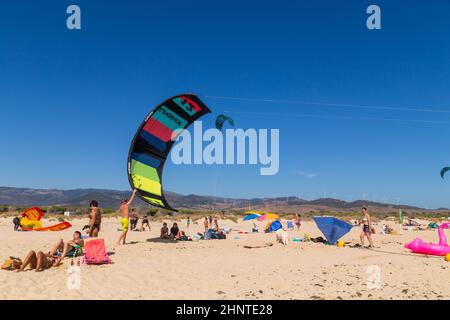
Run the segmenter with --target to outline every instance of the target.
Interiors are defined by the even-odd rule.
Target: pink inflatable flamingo
[[[450,227],[450,222],[445,222],[440,225],[438,229],[439,239],[439,244],[431,243],[425,243],[419,238],[414,239],[411,243],[405,244],[405,248],[409,248],[412,252],[421,254],[432,255],[444,256],[450,253],[450,246],[448,246],[446,237],[443,230]]]

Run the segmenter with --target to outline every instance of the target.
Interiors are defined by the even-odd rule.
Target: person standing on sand
[[[298,231],[299,231],[301,224],[301,216],[298,212],[296,215],[295,222],[295,223],[297,230]]]
[[[191,221],[189,216],[188,216],[186,221],[187,227],[187,229],[189,229]]]
[[[101,224],[101,213],[98,207],[99,205],[97,201],[93,200],[90,204],[91,212],[89,216],[89,228],[88,232],[90,237],[98,237],[98,234],[100,230]]]
[[[129,207],[133,201],[136,194],[136,189],[134,189],[131,197],[129,200],[123,199],[121,200],[120,211],[122,229],[122,233],[118,240],[117,244],[119,245],[124,244],[125,246],[126,242],[126,238],[129,226]]]
[[[208,231],[209,227],[208,219],[206,216],[204,219],[204,223],[205,233]]]
[[[366,236],[369,242],[369,248],[373,248],[374,247],[372,237],[372,229],[371,218],[366,207],[362,207],[361,211],[364,216],[363,221],[362,219],[363,229],[360,236],[361,244],[361,246],[364,246],[364,239]]]

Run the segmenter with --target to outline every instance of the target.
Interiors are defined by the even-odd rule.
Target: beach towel
[[[99,237],[93,237],[85,239],[85,244],[83,250],[83,262],[86,264],[107,264],[112,263],[107,253],[104,239]]]

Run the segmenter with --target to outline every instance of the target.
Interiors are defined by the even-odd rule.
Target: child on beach
[[[205,233],[207,232],[209,228],[209,224],[208,219],[206,216],[204,219],[204,223]]]
[[[142,219],[142,221],[140,231],[145,231],[145,227],[148,227],[148,230],[151,231],[151,226],[150,228],[149,220],[147,215],[144,215]]]

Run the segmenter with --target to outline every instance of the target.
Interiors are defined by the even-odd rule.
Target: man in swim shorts
[[[80,231],[75,231],[71,240],[64,242],[62,238],[54,245],[48,253],[48,255],[52,256],[56,256],[59,255],[58,259],[58,263],[62,261],[66,256],[74,250],[81,249],[84,245],[84,240]]]
[[[120,213],[122,229],[122,233],[117,243],[118,245],[125,244],[126,244],[126,238],[129,227],[129,207],[133,201],[137,190],[133,190],[133,194],[129,200],[122,199],[121,202],[120,209]]]

